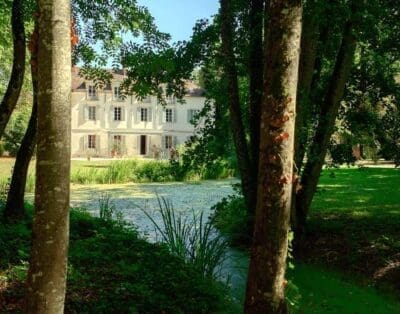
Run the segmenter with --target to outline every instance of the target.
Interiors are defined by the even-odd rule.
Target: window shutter
[[[126,154],[126,137],[127,136],[123,135],[121,137],[121,152],[122,154]]]
[[[148,122],[152,122],[152,108],[148,108]]]
[[[84,109],[84,119],[85,121],[89,120],[89,110],[88,106],[85,106]]]
[[[88,139],[89,135],[85,135],[84,137],[84,141],[83,144],[84,142],[84,147],[83,147],[85,151],[88,147]]]
[[[178,144],[178,140],[177,136],[174,136],[173,139],[173,146],[176,148]]]
[[[126,108],[125,107],[121,107],[121,121],[125,121],[125,114]]]
[[[177,109],[173,109],[173,120],[172,120],[175,124],[177,121]]]
[[[99,153],[100,153],[101,149],[100,142],[100,137],[101,139],[100,135],[96,135],[96,152]]]
[[[100,120],[100,116],[101,106],[99,105],[97,105],[95,111],[96,111],[95,114],[95,120]]]
[[[115,117],[114,116],[114,106],[110,106],[110,120],[113,121]]]
[[[138,107],[136,113],[136,123],[139,123],[141,120],[140,121],[141,117],[141,109],[142,108]]]
[[[140,153],[140,135],[137,135],[136,146],[136,154],[139,155]]]
[[[163,109],[162,114],[162,123],[166,123],[166,109]]]
[[[167,149],[165,147],[166,143],[166,139],[165,136],[162,136],[161,140],[161,144],[162,150],[163,150]]]
[[[191,109],[187,110],[187,123],[190,123],[191,119],[191,110],[189,110]]]
[[[86,136],[82,136],[79,141],[79,147],[80,151],[84,152],[82,151],[84,151],[85,143],[84,145],[85,137]]]

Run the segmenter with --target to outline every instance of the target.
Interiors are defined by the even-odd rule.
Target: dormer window
[[[143,103],[151,103],[151,97],[149,96],[144,97],[141,101]]]
[[[98,99],[97,96],[97,91],[95,86],[93,85],[89,85],[88,88],[88,98],[93,100],[97,100]]]
[[[166,103],[169,104],[175,104],[176,102],[176,100],[174,96],[168,96],[166,99]]]

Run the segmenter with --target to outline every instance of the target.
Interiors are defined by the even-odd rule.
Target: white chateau
[[[74,68],[72,74],[72,96],[71,100],[72,114],[72,136],[71,149],[72,157],[86,157],[90,156],[105,157],[131,157],[136,156],[164,158],[168,157],[172,148],[176,147],[188,140],[194,133],[194,126],[190,123],[194,115],[203,108],[205,100],[202,90],[196,85],[192,83],[187,83],[187,94],[184,98],[185,104],[177,103],[174,98],[168,98],[165,107],[158,103],[156,97],[150,96],[140,101],[134,96],[121,97],[119,87],[124,78],[123,71],[113,73],[112,84],[101,89],[96,89],[93,82],[85,80],[78,75],[80,69]]]

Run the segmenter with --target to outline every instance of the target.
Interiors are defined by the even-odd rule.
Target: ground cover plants
[[[197,270],[178,256],[171,253],[165,244],[151,244],[140,238],[135,230],[121,221],[93,217],[81,210],[71,210],[70,244],[66,306],[66,313],[109,313],[111,308],[116,313],[194,313],[229,312],[229,300],[225,286],[201,275]],[[25,220],[13,225],[0,224],[0,312],[20,312],[23,298],[30,242],[31,209],[28,216]]]

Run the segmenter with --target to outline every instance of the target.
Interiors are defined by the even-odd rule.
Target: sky
[[[192,29],[198,19],[209,18],[217,13],[219,6],[219,0],[137,0],[137,3],[148,8],[151,14],[155,19],[155,23],[158,27],[160,31],[168,33],[172,36],[172,41],[175,42],[189,39],[192,33]]]

